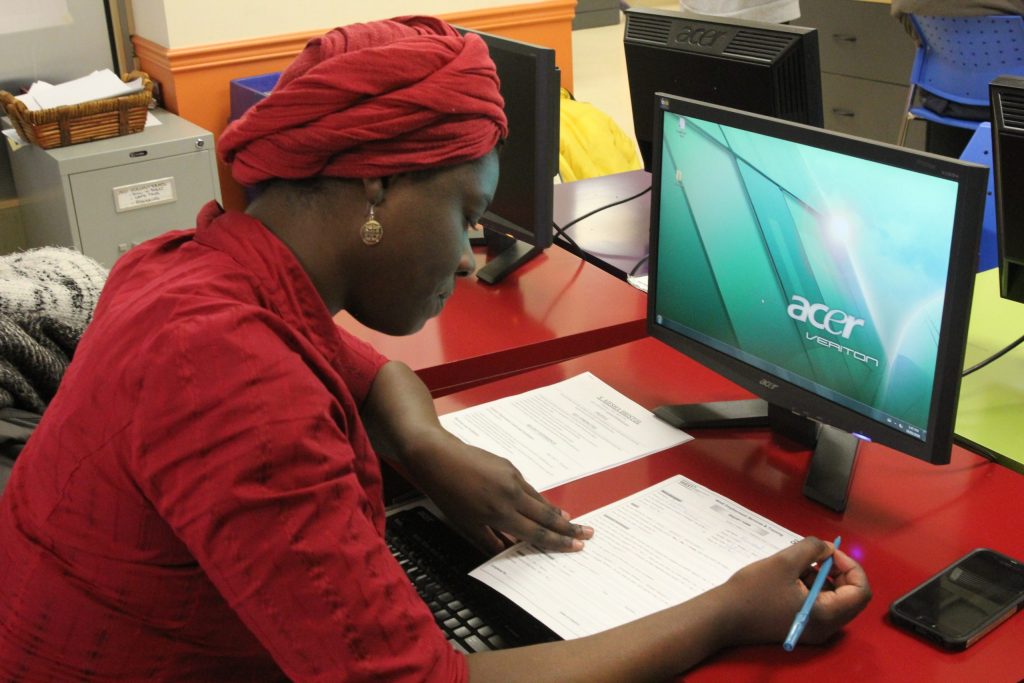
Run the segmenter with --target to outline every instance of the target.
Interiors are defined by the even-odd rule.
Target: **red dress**
[[[451,649],[385,545],[380,469],[357,411],[385,358],[338,328],[293,254],[257,220],[210,205],[202,209],[197,230],[172,233],[138,247],[118,261],[57,395],[18,461],[0,506],[0,680],[176,680],[459,681],[467,679],[465,659]]]

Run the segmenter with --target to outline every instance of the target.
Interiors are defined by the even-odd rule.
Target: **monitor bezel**
[[[650,252],[647,324],[648,334],[706,366],[759,397],[788,411],[835,427],[934,464],[946,464],[950,460],[959,387],[964,358],[988,171],[986,167],[815,127],[657,92],[654,97],[655,125],[650,234]],[[666,112],[697,118],[953,180],[959,183],[942,319],[933,384],[932,400],[925,440],[919,440],[874,419],[698,341],[657,324],[658,270],[663,122]]]
[[[520,211],[524,202],[517,201],[517,196],[508,197],[511,176],[510,172],[523,169],[509,169],[509,154],[519,154],[512,146],[516,144],[517,126],[510,119],[509,138],[500,154],[501,178],[493,201],[481,219],[484,228],[503,233],[542,250],[553,244],[553,207],[554,179],[558,172],[559,130],[560,71],[556,63],[556,51],[552,48],[473,29],[457,26],[461,34],[473,33],[484,41],[497,68],[500,81],[503,67],[494,59],[496,50],[531,59],[533,64],[532,122],[529,130],[530,142],[530,169],[525,180],[521,177],[515,178],[516,183],[530,183],[530,193],[533,197],[532,207],[529,211],[531,225],[523,225],[501,213],[506,204]],[[504,87],[506,79],[502,81],[502,97],[509,102],[509,91]]]

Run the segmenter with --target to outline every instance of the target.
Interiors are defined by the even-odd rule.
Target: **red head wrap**
[[[272,92],[224,130],[218,141],[218,151],[237,181],[247,186],[272,178],[298,179],[319,176],[351,178],[378,177],[470,161],[486,155],[508,131],[496,71],[483,41],[474,34],[461,35],[445,22],[429,17],[403,17],[339,28],[311,41],[282,75]]]

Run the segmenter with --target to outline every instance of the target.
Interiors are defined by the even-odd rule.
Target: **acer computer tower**
[[[1024,187],[1024,76],[1000,76],[990,83],[992,110],[993,164],[995,194],[1000,292],[1002,297],[1024,303],[1024,203],[1020,188]]]
[[[823,123],[821,81],[817,32],[811,28],[682,13],[674,10],[635,8],[626,11],[624,46],[635,134],[646,169],[651,170],[651,150],[655,112],[655,93],[660,92],[820,127]]]

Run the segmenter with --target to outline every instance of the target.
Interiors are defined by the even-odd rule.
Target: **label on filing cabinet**
[[[119,213],[177,201],[174,177],[155,179],[112,188],[115,210]]]

